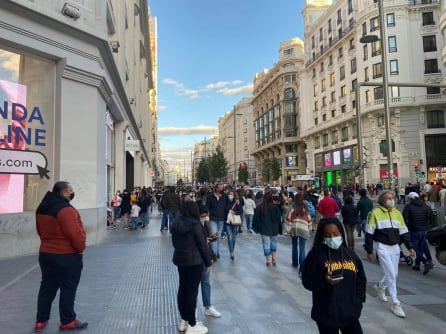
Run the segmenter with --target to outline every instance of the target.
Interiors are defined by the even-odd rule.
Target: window
[[[378,17],[377,17],[370,19],[370,32],[371,32],[375,31],[379,29],[379,21]]]
[[[329,19],[328,22],[328,33],[331,33],[332,32],[332,28],[331,19]]]
[[[322,107],[326,107],[327,105],[327,98],[325,95],[322,99]]]
[[[337,12],[337,23],[338,25],[342,23],[342,17],[341,10],[340,8]]]
[[[435,34],[430,36],[423,36],[423,48],[424,52],[428,52],[437,51],[436,40]]]
[[[353,37],[351,40],[350,38],[349,45],[349,50],[353,50],[355,49],[355,45]]]
[[[391,96],[394,100],[395,99],[400,97],[400,88],[397,86],[391,86],[390,88],[391,92]]]
[[[311,37],[311,41],[312,49],[316,48],[315,47],[315,37],[313,36]]]
[[[375,63],[377,64],[373,64],[373,78],[375,79],[381,77],[382,77],[382,64],[380,63]]]
[[[284,99],[287,100],[291,100],[295,98],[295,93],[293,89],[292,88],[289,88],[285,89],[284,95]]]
[[[346,79],[345,78],[345,67],[344,65],[340,67],[340,80]]]
[[[444,111],[442,110],[435,110],[431,111],[427,111],[427,127],[430,128],[444,128],[445,126],[445,122]]]
[[[382,115],[381,115],[377,117],[377,123],[378,127],[384,127],[385,125],[385,117]]]
[[[368,47],[366,43],[364,46],[363,44],[363,60],[367,60],[368,58]]]
[[[388,37],[389,53],[397,52],[396,37],[397,36],[390,36]]]
[[[341,112],[342,114],[346,112],[346,105],[342,105],[341,108]]]
[[[339,28],[338,31],[338,39],[341,39],[343,35],[343,33],[342,28]]]
[[[292,48],[287,49],[283,50],[283,55],[286,56],[290,56],[294,54],[294,49]]]
[[[364,80],[367,82],[370,80],[369,69],[367,66],[364,70]]]
[[[322,120],[325,122],[327,119],[326,114],[322,115]]]
[[[337,130],[333,130],[331,133],[332,140],[332,144],[337,144],[338,142],[338,132]]]
[[[441,87],[427,87],[427,94],[430,95],[436,95],[441,93],[440,88]]]
[[[438,68],[438,64],[437,59],[428,59],[424,61],[425,65],[425,74],[436,73],[440,73],[440,72]]]
[[[320,137],[318,136],[317,135],[314,139],[314,144],[315,148],[320,148]]]
[[[374,90],[374,100],[379,100],[383,99],[383,88],[381,87],[375,87]]]
[[[285,75],[284,78],[284,82],[287,83],[295,82],[296,80],[296,75],[294,74],[292,75]]]
[[[317,69],[313,68],[312,73],[312,78],[315,78],[316,76],[316,70]]]
[[[356,100],[352,100],[352,109],[356,109]]]
[[[330,76],[330,86],[334,86],[335,84],[335,73],[331,73]]]
[[[357,86],[357,79],[353,79],[355,80],[352,80],[352,87],[351,91],[355,91]]]
[[[355,59],[354,57],[351,61],[351,74],[356,73],[357,69],[356,57]]]
[[[371,101],[371,92],[372,91],[368,90],[365,92],[366,96],[366,103],[370,103]]]
[[[321,27],[319,30],[319,41],[322,41],[323,39],[323,31]]]
[[[390,75],[397,75],[399,74],[398,67],[398,60],[390,60]]]
[[[386,140],[382,140],[379,144],[379,148],[381,155],[382,153],[385,158],[387,155],[387,142]],[[392,139],[392,152],[395,152],[395,143]]]
[[[320,71],[321,73],[324,72],[324,62],[321,62],[320,67]]]
[[[334,91],[332,92],[331,93],[331,102],[335,102],[336,100],[336,92]]]
[[[324,148],[326,146],[328,146],[328,134],[323,134],[323,144]]]
[[[333,65],[333,57],[331,54],[329,57],[329,66],[332,65]]]
[[[321,90],[322,92],[326,91],[326,79],[322,79],[321,82]]]
[[[367,35],[367,28],[366,23],[363,23],[362,26],[362,33],[363,37],[365,35]]]
[[[338,50],[338,58],[343,58],[343,49],[341,46]]]
[[[336,115],[336,110],[331,110],[331,116],[333,119]]]
[[[348,0],[348,12],[350,15],[353,11],[353,0]]]
[[[426,13],[422,13],[422,24],[423,26],[430,25],[434,25],[435,23],[433,15],[433,12],[424,12]]]
[[[318,125],[318,118],[315,118],[314,120],[314,124],[317,125]]]
[[[380,40],[373,42],[372,45],[372,57],[374,57],[378,55],[381,55],[381,44]]]
[[[313,90],[313,95],[315,98],[318,94],[318,86],[316,85],[314,85]]]
[[[319,109],[319,103],[320,102],[316,101],[314,103],[314,111],[316,111],[316,113]]]
[[[344,84],[341,88],[341,97],[345,97],[347,94],[347,88]]]
[[[343,127],[341,130],[341,139],[343,142],[348,140],[348,127]]]
[[[395,18],[394,13],[388,13],[387,16],[387,26],[390,27],[394,27],[395,25]]]

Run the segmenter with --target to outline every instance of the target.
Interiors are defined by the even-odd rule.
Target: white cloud
[[[205,89],[206,90],[215,90],[223,88],[227,86],[228,86],[229,83],[226,81],[218,81],[220,82],[208,84]]]
[[[18,80],[19,73],[19,69],[20,55],[12,53],[9,52],[4,50],[0,50],[0,66],[4,69],[12,73],[10,79],[14,81]]]
[[[217,91],[223,95],[230,96],[238,95],[251,94],[252,94],[253,88],[253,84],[251,83],[244,86],[237,87],[233,88],[224,88]]]
[[[217,127],[213,126],[197,125],[199,126],[185,128],[177,127],[171,127],[159,128],[158,131],[158,135],[161,136],[185,135],[194,135],[213,134],[217,133]]]
[[[158,111],[166,110],[167,108],[167,106],[159,105],[158,107]]]
[[[244,82],[240,80],[235,80],[230,83],[233,85],[239,85]]]
[[[170,85],[174,86],[176,94],[182,96],[187,96],[192,100],[199,98],[199,90],[195,89],[187,89],[184,84],[181,83],[175,80],[170,78],[162,79],[162,83],[167,84],[165,85]]]

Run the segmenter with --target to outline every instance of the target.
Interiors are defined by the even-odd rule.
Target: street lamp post
[[[233,182],[235,188],[236,182],[236,173],[237,169],[236,152],[236,144],[237,146],[236,137],[236,116],[242,116],[244,115],[240,113],[236,113],[236,108],[234,104],[233,111],[233,155],[234,159]]]
[[[379,38],[381,42],[381,51],[382,83],[383,97],[384,115],[386,136],[387,162],[388,166],[389,188],[394,190],[394,181],[393,158],[392,153],[390,113],[388,95],[389,85],[388,81],[387,58],[387,44],[385,38],[386,38],[384,25],[385,23],[383,9],[383,0],[378,0],[378,13],[380,36]],[[358,134],[358,152],[360,155],[359,159],[360,163],[360,171],[362,177],[363,175],[363,153],[361,133],[361,119],[359,111],[359,85],[356,90],[356,111]],[[360,40],[361,43],[368,43],[377,41],[378,37],[374,35],[365,35]]]

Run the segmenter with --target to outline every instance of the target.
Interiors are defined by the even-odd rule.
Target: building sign
[[[428,172],[442,173],[446,173],[446,167],[440,166],[436,167],[429,167]]]
[[[324,154],[324,166],[326,167],[330,167],[332,166],[331,153],[329,152]]]
[[[315,157],[315,164],[316,168],[320,168],[323,167],[322,154],[316,154]]]
[[[350,164],[352,162],[351,158],[352,154],[351,152],[351,148],[345,148],[347,149],[343,149],[343,163],[346,164]]]
[[[139,140],[126,140],[125,143],[125,150],[128,151],[140,151],[140,144]]]
[[[314,175],[308,174],[299,174],[301,175],[297,175],[296,178],[297,181],[313,181],[314,179]]]
[[[341,163],[341,158],[340,151],[334,151],[333,154],[333,165],[340,165]]]

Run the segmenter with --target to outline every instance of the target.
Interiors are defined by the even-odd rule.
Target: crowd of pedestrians
[[[380,189],[376,206],[368,196],[371,190],[331,187],[321,190],[311,187],[298,188],[296,192],[268,187],[254,194],[252,189],[242,188],[237,189],[218,183],[211,187],[179,189],[174,187],[155,189],[143,187],[114,192],[110,204],[112,215],[110,227],[132,231],[148,226],[154,208],[161,216],[160,232],[171,235],[174,249],[173,262],[178,268],[179,280],[177,302],[181,320],[178,327],[179,331],[189,333],[207,333],[206,325],[196,319],[197,300],[200,284],[205,316],[218,317],[223,316],[211,303],[211,268],[221,257],[223,236],[227,241],[227,256],[235,264],[237,235],[243,232],[260,235],[259,249],[263,251],[266,267],[275,267],[278,263],[279,235],[285,235],[291,239],[291,265],[296,268],[305,288],[313,293],[313,308],[311,314],[321,333],[363,333],[359,320],[363,303],[365,302],[366,278],[361,260],[356,254],[355,231],[358,239],[364,235],[363,246],[370,261],[377,261],[382,268],[383,278],[373,287],[380,301],[387,302],[386,290],[391,298],[391,312],[400,317],[405,317],[397,292],[398,266],[402,243],[409,249],[410,255],[416,257],[413,269],[427,274],[433,267],[432,258],[426,240],[426,235],[431,226],[432,210],[429,193],[433,188],[414,189],[406,195],[408,201],[401,213],[396,207],[397,202],[402,202],[400,194]],[[42,271],[42,279],[35,330],[41,332],[48,322],[50,306],[57,290],[61,288],[61,329],[84,329],[89,324],[77,320],[73,309],[74,297],[82,266],[82,253],[85,246],[85,232],[77,212],[68,204],[74,194],[70,183],[57,183],[43,200],[37,211],[37,228],[42,241],[39,260]],[[57,272],[48,271],[48,266],[68,256],[73,261],[80,261],[80,266],[68,278],[75,289],[66,290],[66,285],[52,283]],[[48,232],[50,220],[63,218],[54,214],[60,210],[72,214],[78,221],[76,239],[62,231]],[[60,240],[53,245],[55,235],[58,239],[67,238],[66,245],[60,248]],[[446,191],[438,191],[438,197],[444,199]],[[314,238],[312,246],[307,247],[309,238]],[[359,201],[355,204],[355,193],[359,194]],[[229,218],[236,215],[239,220]]]

